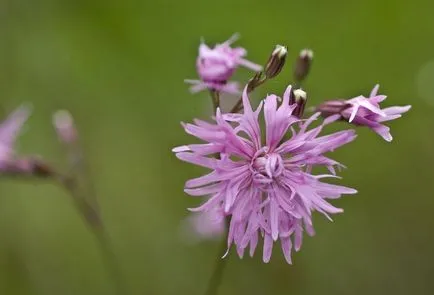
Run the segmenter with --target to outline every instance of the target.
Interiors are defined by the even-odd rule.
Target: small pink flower
[[[384,95],[377,95],[379,85],[377,84],[371,92],[369,97],[360,96],[347,100],[335,100],[327,101],[316,108],[325,117],[329,117],[329,121],[344,120],[359,126],[366,126],[370,128],[384,139],[389,142],[393,139],[389,128],[381,123],[399,118],[412,107],[410,105],[404,106],[395,106],[381,109],[379,104],[388,97]]]
[[[199,55],[196,62],[197,71],[201,80],[186,80],[187,83],[193,84],[190,90],[193,92],[198,92],[207,89],[212,89],[233,94],[239,93],[238,84],[235,82],[228,82],[238,67],[243,66],[254,71],[260,71],[262,67],[243,58],[247,55],[247,51],[243,48],[239,47],[233,48],[231,46],[239,37],[235,35],[228,40],[221,44],[217,44],[213,49],[202,43],[199,47]]]
[[[30,107],[22,105],[24,106],[21,106],[8,116],[0,125],[0,169],[4,169],[10,162],[14,156],[14,144],[20,130],[25,122],[28,118],[30,114]]]
[[[225,214],[218,208],[214,208],[206,212],[192,212],[190,216],[187,217],[185,226],[183,231],[189,231],[187,233],[191,240],[214,240],[220,238],[224,234],[225,230]]]
[[[228,237],[228,250],[234,242],[239,256],[242,257],[246,248],[250,246],[250,256],[254,253],[261,236],[264,240],[263,261],[267,262],[271,259],[272,248],[275,241],[279,240],[287,262],[291,264],[291,254],[293,246],[296,251],[300,249],[304,230],[310,235],[314,234],[311,214],[316,210],[329,218],[329,214],[341,213],[342,209],[334,207],[327,201],[339,198],[342,194],[355,194],[356,190],[342,186],[325,183],[322,179],[335,176],[335,168],[343,165],[323,155],[352,141],[356,136],[353,130],[346,130],[323,136],[318,136],[329,120],[314,128],[308,129],[312,122],[319,117],[319,112],[305,121],[292,115],[297,104],[290,105],[291,87],[288,87],[279,105],[280,98],[275,95],[269,95],[257,109],[253,111],[245,88],[243,98],[244,114],[222,114],[218,108],[214,124],[198,120],[193,124],[182,124],[186,132],[200,139],[206,143],[181,146],[173,149],[179,159],[212,170],[209,174],[187,181],[185,187],[185,192],[193,196],[206,196],[206,202],[199,207],[190,210],[197,212],[210,212],[217,210],[230,218]],[[326,167],[332,174],[320,175],[312,174],[312,167]],[[265,133],[262,137],[259,116],[262,112],[265,122]],[[218,159],[212,156],[216,153],[220,154]]]

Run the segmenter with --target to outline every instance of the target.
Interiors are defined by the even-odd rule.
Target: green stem
[[[92,227],[92,230],[97,240],[104,263],[109,275],[109,279],[113,284],[115,289],[114,293],[118,295],[124,295],[128,294],[125,281],[118,262],[117,257],[114,253],[110,237],[104,229],[103,227],[99,228]]]
[[[261,79],[256,81],[255,82],[255,83],[248,86],[247,93],[251,93],[253,91],[258,87],[263,84],[267,81],[267,78],[265,77]],[[236,104],[234,106],[230,111],[230,113],[237,113],[243,109],[242,97],[240,97]],[[250,85],[250,82],[249,83]]]
[[[75,203],[77,210],[82,216],[97,241],[98,246],[109,277],[109,281],[113,284],[114,290],[114,294],[119,295],[126,295],[128,294],[125,282],[116,256],[113,250],[111,239],[107,232],[97,209],[91,204],[87,202],[86,198],[82,196],[79,187],[74,179],[69,177],[61,177],[57,176],[56,178],[72,197],[72,198]]]
[[[212,98],[213,107],[214,115],[216,111],[220,106],[220,95],[218,91],[214,89],[210,89],[211,98]]]
[[[221,284],[224,271],[226,267],[228,258],[221,258],[222,252],[223,254],[226,250],[227,246],[227,239],[222,239],[222,242],[219,248],[217,258],[215,262],[213,272],[209,281],[205,295],[215,295],[218,293],[218,289]]]
[[[110,236],[108,235],[100,214],[96,197],[96,192],[91,181],[81,146],[77,137],[74,140],[65,142],[65,148],[69,158],[70,170],[67,175],[54,175],[56,179],[67,191],[71,196],[79,213],[80,213],[96,239],[109,277],[109,280],[113,285],[115,295],[124,295],[128,294],[122,273],[116,256],[113,250]]]

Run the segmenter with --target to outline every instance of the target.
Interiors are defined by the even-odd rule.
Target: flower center
[[[280,154],[274,153],[266,154],[256,157],[252,162],[252,167],[254,171],[260,174],[260,176],[264,176],[270,179],[276,178],[283,172],[284,168],[283,160]]]

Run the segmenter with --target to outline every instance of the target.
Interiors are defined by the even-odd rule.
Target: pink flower
[[[262,67],[245,59],[247,52],[244,48],[239,47],[233,48],[231,46],[239,37],[235,35],[228,40],[221,44],[217,44],[213,49],[202,43],[199,47],[199,55],[196,62],[197,71],[201,80],[186,80],[187,83],[193,84],[190,90],[193,92],[198,92],[207,89],[212,89],[233,94],[239,94],[238,85],[236,82],[228,82],[238,67],[243,66],[254,71],[260,71]]]
[[[329,117],[329,121],[340,120],[345,120],[356,125],[362,126],[366,126],[370,128],[384,139],[389,142],[393,139],[390,132],[390,128],[380,123],[393,120],[401,117],[403,113],[407,112],[411,107],[410,105],[404,106],[395,106],[381,109],[379,104],[388,97],[384,95],[377,95],[379,85],[377,84],[371,92],[369,97],[360,96],[347,100],[335,100],[327,101],[319,106],[317,109],[324,117]]]
[[[216,207],[208,211],[198,212],[192,212],[190,216],[188,216],[183,225],[183,233],[189,241],[214,240],[220,238],[224,234],[225,230],[225,214],[220,208]]]
[[[14,154],[14,144],[20,130],[25,122],[28,118],[30,114],[30,108],[26,106],[21,106],[8,116],[0,125],[0,169],[4,169],[10,162],[13,158]]]
[[[270,95],[253,111],[245,88],[243,95],[244,114],[222,114],[218,108],[216,115],[216,123],[210,123],[195,119],[195,124],[182,124],[186,132],[207,143],[182,146],[173,149],[178,159],[213,170],[209,174],[187,181],[185,187],[185,192],[193,196],[205,196],[209,199],[201,206],[190,210],[196,212],[207,212],[218,209],[230,218],[228,238],[228,251],[233,242],[241,258],[246,248],[250,245],[250,255],[254,254],[260,236],[264,237],[263,259],[267,263],[271,257],[273,242],[279,239],[287,262],[291,264],[291,253],[293,246],[296,251],[300,250],[304,229],[310,235],[314,234],[312,223],[312,211],[318,211],[329,218],[329,214],[339,213],[344,210],[332,206],[327,200],[339,198],[343,194],[355,194],[356,190],[342,186],[321,182],[322,178],[335,177],[335,167],[343,167],[339,163],[323,155],[351,141],[356,137],[354,130],[347,130],[324,136],[318,136],[327,120],[317,127],[307,130],[311,123],[319,117],[319,112],[305,121],[291,115],[296,105],[289,105],[291,87],[288,87],[283,97],[283,102],[278,106],[279,98],[275,95]],[[317,166],[327,167],[331,174],[313,175],[311,169]],[[261,129],[259,123],[259,116],[262,110],[265,120],[265,143],[261,139]],[[216,153],[220,155],[219,160],[211,156]],[[288,129],[292,135],[286,138]]]

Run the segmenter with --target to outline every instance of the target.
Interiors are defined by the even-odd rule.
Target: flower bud
[[[295,103],[297,106],[294,110],[292,114],[293,115],[299,118],[300,118],[303,116],[304,110],[307,100],[307,93],[301,89],[295,89],[292,94],[292,95],[290,99],[290,103]]]
[[[287,50],[286,46],[276,45],[276,47],[270,56],[265,68],[264,72],[266,77],[269,79],[276,77],[281,71],[285,63],[287,54]]]
[[[77,139],[77,132],[75,128],[73,119],[71,115],[68,111],[62,110],[58,110],[53,116],[53,124],[55,128],[59,138],[63,143],[68,144],[74,143]]]
[[[325,118],[333,115],[337,115],[350,108],[351,108],[351,104],[348,103],[344,100],[332,100],[324,102],[315,108],[315,111],[320,112],[323,117]]]
[[[300,52],[299,58],[298,56],[294,70],[294,78],[297,83],[303,82],[302,81],[306,78],[308,74],[312,63],[313,57],[313,51],[309,49],[305,49]]]

